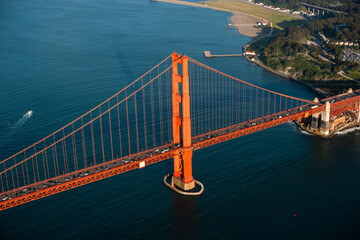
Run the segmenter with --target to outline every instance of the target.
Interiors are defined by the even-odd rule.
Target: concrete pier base
[[[318,130],[319,117],[319,113],[316,113],[312,115],[311,122],[311,129],[316,130]]]
[[[325,111],[321,113],[321,120],[320,133],[325,136],[328,136],[329,134],[329,130],[330,110],[330,104],[328,100],[325,104]]]
[[[192,181],[188,183],[182,182],[184,181],[180,178],[177,178],[173,176],[172,177],[171,185],[174,186],[174,185],[180,188],[181,189],[186,191],[195,188],[195,180]]]

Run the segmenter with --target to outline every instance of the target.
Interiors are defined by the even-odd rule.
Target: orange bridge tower
[[[182,153],[174,156],[174,172],[172,178],[172,186],[177,187],[183,190],[189,190],[195,188],[195,181],[192,175],[192,155],[193,153],[191,139],[191,130],[190,107],[189,85],[188,66],[188,57],[185,55],[181,56],[174,52],[172,55],[172,104],[173,114],[172,118],[173,122],[173,140],[176,145],[182,143],[183,148]],[[179,74],[178,64],[182,65],[182,75]],[[180,104],[182,104],[182,115],[180,112]],[[181,89],[182,96],[180,93],[180,87]],[[182,132],[182,138],[180,137]]]

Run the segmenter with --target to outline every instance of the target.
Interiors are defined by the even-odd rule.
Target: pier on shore
[[[242,54],[230,54],[216,55],[212,55],[210,51],[205,51],[203,52],[205,57],[205,58],[220,57],[239,57],[244,55]]]

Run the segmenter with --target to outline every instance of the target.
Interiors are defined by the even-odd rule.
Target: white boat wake
[[[298,130],[301,134],[306,135],[312,135],[310,133],[306,131],[299,128]]]
[[[340,131],[336,133],[337,135],[341,135],[356,131],[360,130],[360,127],[353,127],[355,128],[351,128]]]
[[[298,133],[305,135],[313,135],[308,132],[304,130],[300,127],[298,126],[293,122],[288,122],[289,125],[290,123],[293,127],[293,130]]]
[[[12,129],[17,129],[23,126],[23,123],[24,125],[26,121],[33,115],[33,111],[31,110],[29,111],[25,114],[24,114],[22,118],[17,121],[12,127]]]

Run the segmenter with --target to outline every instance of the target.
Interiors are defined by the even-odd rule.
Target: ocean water
[[[171,191],[162,184],[162,177],[172,171],[172,161],[169,160],[72,190],[0,212],[0,239],[283,239],[359,239],[360,188],[357,184],[360,180],[360,130],[348,131],[329,140],[324,140],[299,132],[293,123],[283,125],[194,152],[193,163],[193,176],[205,185],[205,193],[197,197],[181,196]],[[209,50],[215,54],[238,53],[249,38],[239,35],[236,30],[224,28],[231,14],[215,11],[142,0],[106,0],[102,1],[86,0],[3,0],[0,4],[0,160],[24,148],[66,124],[124,87],[174,51],[191,57],[228,74],[262,87],[290,95],[312,100],[316,95],[301,85],[275,76],[240,58],[226,58],[204,59],[203,50]],[[25,117],[31,109],[32,115]]]

